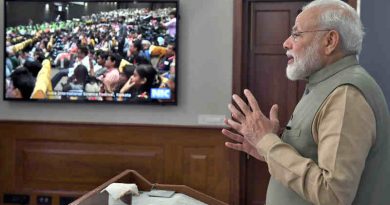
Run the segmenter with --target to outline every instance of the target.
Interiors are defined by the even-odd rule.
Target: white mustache
[[[293,52],[289,51],[287,51],[286,54],[287,57],[291,57],[295,58],[295,54]]]

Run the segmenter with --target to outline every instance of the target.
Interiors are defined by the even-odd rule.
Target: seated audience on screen
[[[152,10],[148,9],[129,8],[97,13],[77,19],[68,20],[54,19],[50,22],[35,23],[35,21],[26,25],[6,28],[6,58],[5,62],[6,68],[5,76],[7,82],[11,82],[11,75],[22,65],[31,73],[34,79],[42,68],[42,64],[44,60],[51,62],[45,66],[50,67],[51,82],[44,82],[48,85],[46,91],[51,93],[51,87],[58,92],[77,90],[89,93],[95,93],[100,96],[87,97],[88,100],[119,100],[115,97],[135,75],[147,81],[133,81],[134,87],[129,89],[137,99],[148,99],[150,94],[150,87],[166,87],[175,88],[175,79],[169,77],[171,68],[175,59],[175,44],[166,42],[174,42],[176,38],[176,11],[172,8],[164,8]],[[119,67],[120,59],[127,61],[126,66]],[[132,73],[138,65],[142,65],[137,73]],[[42,93],[43,97],[48,97],[47,93]],[[161,79],[164,79],[164,84],[160,83]],[[59,96],[55,99],[65,99]],[[148,77],[153,76],[154,81]],[[84,68],[88,69],[86,74]]]
[[[33,75],[29,72],[27,68],[21,67],[13,71],[8,82],[8,84],[6,90],[6,97],[8,98],[21,99],[29,99],[33,91],[35,84],[35,79]]]

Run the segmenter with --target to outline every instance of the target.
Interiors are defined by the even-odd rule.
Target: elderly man
[[[236,142],[226,142],[226,146],[235,150],[243,151],[258,159],[267,163],[271,178],[268,187],[266,205],[343,204],[366,205],[370,204],[381,205],[390,204],[390,197],[388,193],[390,189],[390,120],[388,108],[381,89],[367,72],[358,64],[357,57],[361,50],[363,34],[361,21],[355,10],[340,0],[315,0],[303,8],[302,13],[297,16],[291,35],[283,44],[288,58],[287,77],[292,80],[305,79],[307,83],[304,95],[296,107],[281,137],[276,136],[279,130],[278,111],[277,104],[271,108],[269,119],[262,113],[256,100],[249,90],[243,91],[249,103],[247,105],[238,95],[232,95],[237,107],[230,104],[228,107],[232,114],[232,119],[226,119],[225,124],[235,131],[223,129],[222,133]]]

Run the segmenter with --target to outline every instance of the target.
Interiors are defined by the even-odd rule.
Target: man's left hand
[[[279,130],[278,107],[276,104],[271,107],[270,114],[270,118],[267,118],[261,111],[259,107],[258,103],[253,95],[247,88],[244,92],[245,95],[248,100],[248,105],[237,95],[233,95],[233,101],[237,104],[241,111],[231,104],[230,103],[228,107],[234,119],[228,119],[225,124],[240,134],[251,144],[255,147],[265,135],[269,133],[273,133],[277,134]]]

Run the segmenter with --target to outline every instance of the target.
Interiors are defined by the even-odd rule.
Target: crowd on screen
[[[172,100],[175,92],[176,54],[176,11],[171,8],[165,8],[153,10],[145,9],[122,9],[84,16],[79,19],[60,21],[56,20],[40,24],[34,24],[31,19],[28,24],[14,27],[7,27],[6,32],[6,52],[5,57],[6,97],[11,98],[36,99],[56,99],[114,101],[151,101],[150,94],[151,88],[166,88],[171,90]]]

